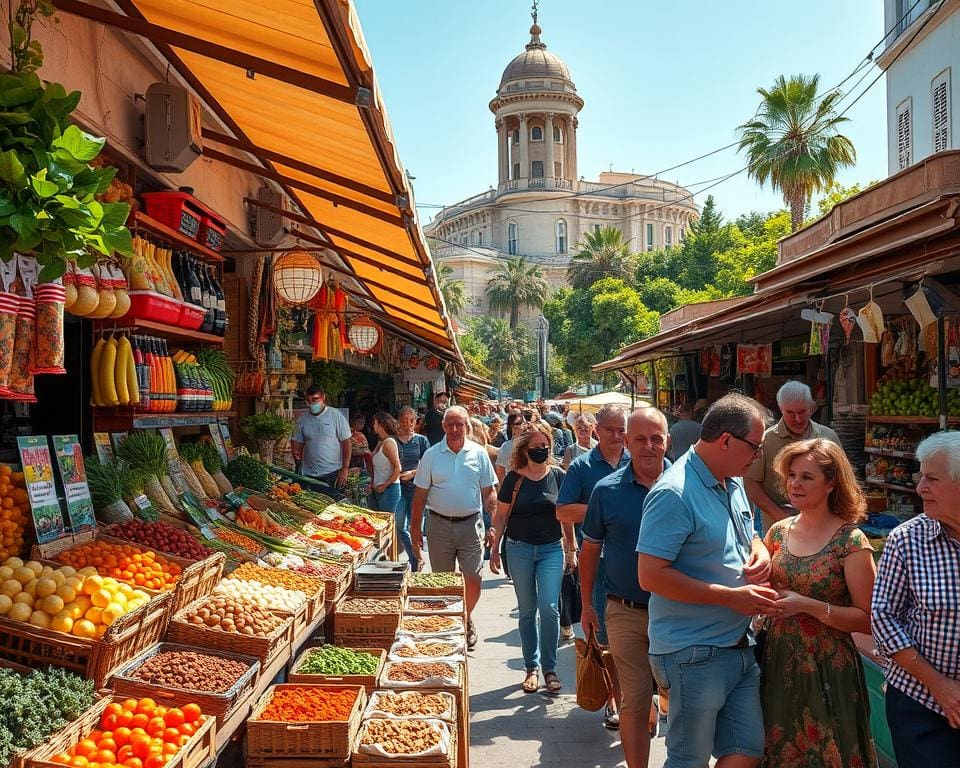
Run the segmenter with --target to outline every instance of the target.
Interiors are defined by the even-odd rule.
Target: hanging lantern
[[[319,263],[314,257],[303,251],[290,251],[279,257],[274,266],[273,272],[274,284],[279,295],[288,304],[296,306],[304,304],[311,300],[320,290],[323,278],[322,271]]]
[[[358,316],[350,325],[348,332],[350,342],[357,352],[370,355],[375,354],[379,349],[382,337],[382,333],[379,326],[365,316]]]

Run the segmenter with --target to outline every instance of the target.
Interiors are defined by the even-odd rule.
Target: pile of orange
[[[0,562],[23,551],[24,541],[23,534],[28,522],[30,508],[23,473],[13,471],[8,465],[0,465]]]
[[[66,752],[59,753],[50,758],[50,763],[87,768],[163,768],[190,740],[206,719],[197,704],[188,704],[181,708],[169,708],[157,705],[152,698],[126,700],[108,704],[100,720],[100,728],[92,732]]]
[[[122,544],[96,540],[58,554],[57,560],[78,569],[93,566],[101,576],[109,577],[130,585],[158,591],[173,589],[182,569],[179,565],[152,551],[130,544]]]

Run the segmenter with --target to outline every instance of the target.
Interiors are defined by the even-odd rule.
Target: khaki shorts
[[[654,685],[649,658],[648,615],[646,609],[629,607],[608,598],[606,605],[606,622],[609,650],[614,659],[622,693],[621,709],[645,717],[649,712],[654,691]]]
[[[428,542],[428,553],[431,570],[435,572],[454,572],[458,563],[459,569],[465,576],[479,577],[483,567],[483,544],[485,533],[481,514],[476,514],[473,521],[451,521],[431,512],[426,519],[426,535]]]

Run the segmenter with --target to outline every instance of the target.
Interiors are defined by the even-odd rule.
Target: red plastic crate
[[[182,302],[178,300],[153,291],[129,291],[131,303],[130,309],[122,319],[144,319],[177,327],[180,319]]]
[[[147,215],[167,226],[182,233],[198,241],[204,213],[196,203],[191,195],[181,192],[148,192],[141,195],[145,203]]]
[[[225,223],[209,214],[205,214],[201,222],[200,233],[198,238],[199,242],[212,250],[219,252],[222,248],[224,243],[224,237],[227,231]]]
[[[190,330],[198,330],[203,324],[207,311],[204,307],[185,302],[181,302],[180,313],[177,325],[182,328]]]

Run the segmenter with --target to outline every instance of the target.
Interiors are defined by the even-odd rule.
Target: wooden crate
[[[349,648],[358,653],[366,653],[378,657],[379,661],[374,675],[344,675],[340,676],[311,674],[299,672],[298,669],[309,653],[310,648],[299,658],[287,678],[289,683],[296,683],[348,685],[354,685],[363,686],[368,694],[377,687],[378,680],[386,659],[386,653],[383,649],[360,648]]]
[[[247,756],[245,760],[246,768],[350,768],[351,761],[349,757],[343,758],[313,758],[291,757],[257,757]]]
[[[458,573],[452,574],[458,579],[458,583],[447,587],[440,587],[416,584],[417,574],[412,574],[408,579],[407,594],[411,596],[416,595],[426,595],[430,596],[441,595],[455,595],[465,599],[465,589],[462,574]]]
[[[154,698],[160,705],[181,707],[192,702],[199,705],[204,714],[216,716],[219,727],[239,707],[250,699],[260,670],[260,661],[254,657],[240,655],[218,650],[212,652],[208,649],[171,643],[159,643],[117,671],[111,678],[109,684],[118,696],[125,698]],[[239,661],[247,665],[248,669],[228,691],[216,693],[153,685],[133,677],[131,673],[150,658],[163,651],[191,651],[221,658]]]
[[[391,603],[392,607],[390,612],[376,613],[362,613],[349,610],[358,598],[347,597],[337,605],[334,616],[335,634],[341,635],[363,636],[367,635],[380,637],[395,634],[400,622],[402,601],[398,598],[371,598]]]
[[[97,709],[98,720],[108,702],[102,701],[102,694],[98,693],[94,702],[89,709],[59,730],[47,736],[42,742],[31,749],[14,754],[6,768],[23,768],[28,755],[32,752],[41,748],[55,738],[64,738],[63,734],[73,734],[76,742],[81,739],[81,723],[86,721],[89,710]],[[27,675],[33,670],[13,663],[0,660],[0,667],[16,670],[20,674]]]
[[[281,684],[270,687],[254,706],[247,722],[247,754],[251,757],[302,757],[345,758],[349,756],[366,704],[366,692],[362,686],[295,684]],[[260,720],[260,716],[276,692],[297,688],[308,688],[355,692],[356,698],[346,721],[338,721],[292,723]]]
[[[112,672],[161,639],[166,630],[173,598],[171,591],[152,598],[148,603],[116,620],[101,639],[88,639],[36,627],[23,622],[15,622],[0,616],[0,657],[34,668],[50,665],[63,667],[94,681],[96,688],[102,688]]]
[[[447,691],[435,691],[378,689],[371,693],[367,708],[364,714],[364,720],[373,718],[398,719],[437,719],[456,724],[458,718],[458,710],[456,698],[453,694]],[[446,704],[448,710],[444,713],[434,714],[398,715],[390,713],[376,713],[375,711],[379,698],[386,694],[393,694],[401,697],[410,694],[417,694],[433,696],[438,698]]]
[[[98,727],[103,711],[109,703],[123,701],[119,696],[109,696],[102,699],[76,720],[44,744],[27,753],[24,761],[26,768],[59,768],[59,764],[50,762],[50,758],[59,753],[66,751]],[[215,744],[216,740],[216,717],[209,716],[176,755],[172,755],[164,768],[201,768],[209,764],[216,756]]]
[[[358,768],[457,768],[457,758],[458,742],[456,729],[447,725],[450,735],[450,740],[446,754],[414,757],[400,757],[388,758],[363,752],[360,749],[360,742],[363,732],[363,727],[358,734],[352,756],[352,765]]]

